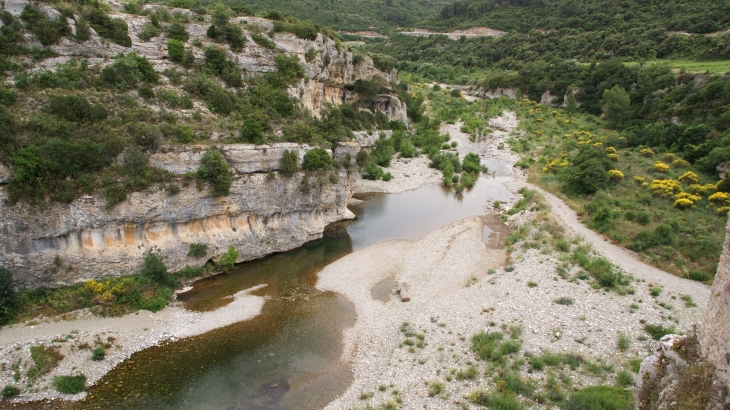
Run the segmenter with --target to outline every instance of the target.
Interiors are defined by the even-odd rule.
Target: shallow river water
[[[178,295],[187,308],[198,311],[213,310],[231,301],[226,297],[259,284],[267,284],[253,294],[267,296],[262,313],[253,319],[238,323],[197,336],[163,344],[137,353],[113,370],[90,389],[88,398],[79,404],[79,408],[182,409],[319,409],[345,390],[351,381],[351,371],[347,363],[340,363],[343,330],[353,325],[356,317],[353,304],[341,295],[316,290],[317,274],[324,266],[354,251],[389,239],[415,239],[442,226],[465,217],[483,214],[495,200],[508,202],[512,194],[502,185],[509,177],[496,177],[481,177],[473,189],[458,195],[439,186],[428,186],[401,194],[371,194],[356,196],[366,201],[353,209],[357,216],[356,220],[331,226],[324,238],[307,244],[300,248],[238,265],[232,272],[197,281],[190,292]]]

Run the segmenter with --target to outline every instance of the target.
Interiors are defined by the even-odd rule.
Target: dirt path
[[[615,245],[605,240],[604,236],[590,229],[579,221],[575,212],[559,198],[537,186],[526,182],[515,182],[510,188],[518,189],[524,186],[540,193],[552,209],[552,215],[558,219],[564,227],[574,235],[582,237],[599,253],[621,269],[637,278],[643,279],[650,283],[662,283],[669,291],[691,295],[700,306],[706,306],[709,295],[709,286],[700,283],[692,280],[678,277],[662,270],[644,263],[638,260],[635,253],[624,248]]]

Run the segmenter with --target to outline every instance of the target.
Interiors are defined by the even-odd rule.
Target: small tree
[[[229,167],[227,162],[220,151],[216,150],[212,150],[205,153],[201,160],[201,164],[197,172],[199,178],[209,181],[213,186],[212,195],[217,197],[222,196],[227,196],[232,182],[232,178],[229,171]]]
[[[142,276],[146,277],[151,281],[164,286],[174,286],[177,284],[177,280],[173,275],[169,274],[167,269],[161,257],[155,253],[149,252],[145,257],[144,262],[144,266],[141,272]]]
[[[168,40],[167,46],[169,58],[173,61],[178,62],[182,62],[183,58],[185,54],[185,47],[183,42],[175,39]]]
[[[218,267],[224,271],[227,271],[233,268],[239,255],[238,251],[232,246],[229,246],[228,250],[222,254],[216,265]]]
[[[302,168],[308,171],[311,171],[329,168],[332,164],[332,160],[329,154],[324,149],[320,148],[315,148],[305,153],[302,165]]]
[[[171,39],[178,40],[184,42],[188,41],[189,35],[185,28],[181,23],[175,22],[170,25],[167,32],[167,36]]]
[[[296,151],[291,151],[285,150],[281,159],[280,164],[279,172],[284,175],[288,176],[293,174],[298,171],[298,156]]]
[[[220,27],[226,25],[233,11],[227,6],[219,2],[214,5],[211,14],[211,22],[216,26]]]
[[[606,118],[613,127],[620,129],[624,127],[629,119],[630,113],[630,101],[629,94],[621,87],[616,84],[613,88],[604,90],[602,97],[605,110],[605,114]]]
[[[263,134],[263,128],[259,122],[255,119],[249,118],[243,122],[241,130],[241,138],[246,141],[250,143],[257,144],[261,144],[265,142],[265,138]]]

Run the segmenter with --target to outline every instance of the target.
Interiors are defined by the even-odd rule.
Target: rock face
[[[687,340],[688,336],[666,335],[658,343],[654,353],[643,360],[641,364],[636,388],[637,408],[641,410],[670,408],[670,404],[674,401],[677,379],[681,370],[687,367],[687,362],[679,353]]]
[[[159,188],[133,194],[107,213],[104,200],[95,196],[85,196],[69,204],[52,204],[42,208],[22,204],[8,205],[6,191],[0,187],[0,265],[11,269],[15,274],[16,285],[24,287],[53,286],[99,277],[132,274],[141,268],[144,254],[149,251],[158,252],[172,271],[188,266],[200,267],[210,259],[216,260],[230,245],[238,250],[240,262],[299,247],[306,242],[322,237],[325,226],[331,222],[355,217],[345,206],[353,193],[355,177],[340,169],[336,183],[327,182],[319,186],[318,178],[311,176],[308,184],[303,184],[304,174],[300,173],[288,178],[276,175],[274,179],[263,173],[235,173],[230,196],[219,198],[211,197],[207,188],[199,192],[194,182],[182,187],[179,193],[171,196]],[[209,244],[207,255],[203,258],[187,257],[190,242]],[[250,169],[250,163],[242,161],[239,169]],[[184,169],[183,165],[170,165],[176,169]]]
[[[710,298],[704,315],[699,339],[703,355],[715,368],[718,381],[730,389],[730,220],[726,230],[726,236],[723,250],[711,290]]]
[[[200,165],[202,157],[206,151],[214,148],[221,151],[231,167],[237,174],[246,174],[260,172],[277,171],[284,151],[292,151],[297,153],[300,165],[302,163],[305,153],[314,148],[305,144],[287,143],[276,143],[263,145],[243,144],[221,144],[216,146],[202,145],[194,145],[163,147],[157,153],[150,155],[150,165],[166,170],[174,174],[183,174],[197,171]]]

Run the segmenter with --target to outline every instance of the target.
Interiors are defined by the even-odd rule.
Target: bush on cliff
[[[197,172],[198,177],[203,180],[210,182],[212,185],[212,195],[216,197],[227,196],[232,182],[232,178],[229,171],[229,167],[227,162],[220,151],[216,150],[212,150],[205,153],[201,160],[201,165]]]
[[[150,252],[145,256],[144,263],[144,267],[141,272],[142,276],[148,279],[152,282],[165,286],[173,287],[177,285],[177,280],[175,276],[169,273],[161,257],[154,253]]]
[[[298,156],[295,151],[291,151],[285,150],[281,159],[280,164],[279,172],[283,175],[288,176],[292,175],[298,171]]]
[[[332,164],[332,160],[330,156],[327,151],[321,148],[316,148],[309,151],[305,154],[303,159],[302,168],[308,171],[313,171],[325,169],[330,168]]]

